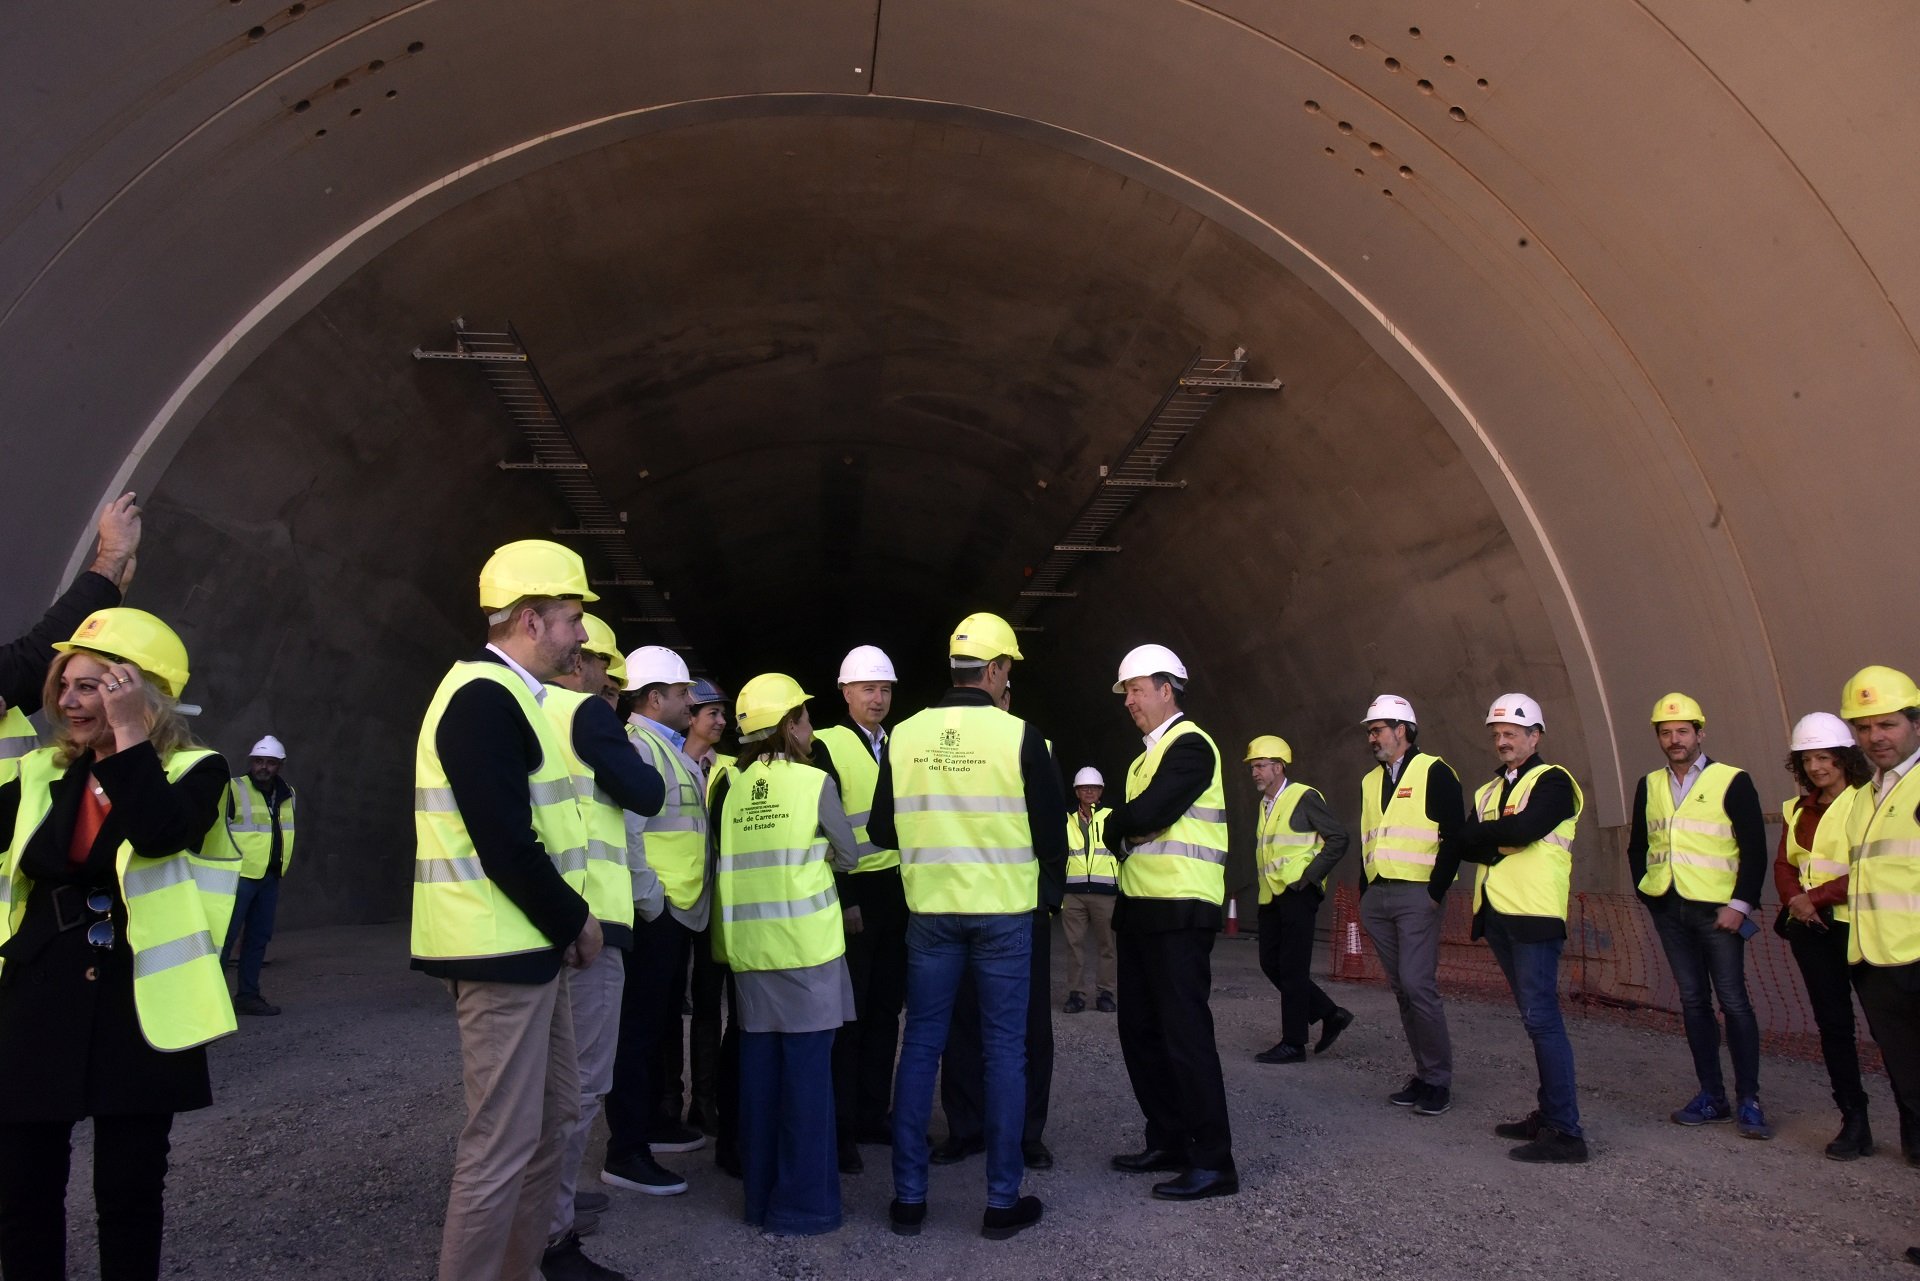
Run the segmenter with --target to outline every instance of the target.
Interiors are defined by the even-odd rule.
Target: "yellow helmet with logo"
[[[1683,693],[1673,692],[1662,696],[1654,705],[1651,716],[1651,723],[1655,725],[1668,721],[1685,721],[1704,725],[1706,719],[1701,705],[1691,697]]]
[[[479,604],[488,611],[500,610],[525,597],[568,597],[588,601],[600,599],[589,587],[584,563],[579,555],[567,547],[547,540],[521,540],[499,547],[482,568],[479,577]]]
[[[743,685],[736,700],[736,717],[739,730],[743,735],[756,735],[774,728],[790,712],[811,698],[792,677],[779,673],[767,673],[753,678]]]
[[[988,662],[1004,656],[1017,660],[1023,660],[1013,628],[1002,617],[991,613],[981,612],[969,615],[958,624],[950,640],[949,653],[951,657],[962,657]]]
[[[1842,692],[1841,717],[1850,719],[1900,712],[1920,705],[1920,690],[1910,676],[1896,669],[1877,665],[1864,668],[1849,679]]]
[[[178,634],[151,613],[127,607],[113,607],[95,611],[82,622],[69,641],[56,643],[51,647],[58,652],[87,652],[106,659],[133,663],[168,696],[178,699],[190,676],[188,653]]]
[[[1278,760],[1289,766],[1292,762],[1292,751],[1289,744],[1283,738],[1273,735],[1263,735],[1255,738],[1248,743],[1243,762],[1250,762],[1262,759]]]

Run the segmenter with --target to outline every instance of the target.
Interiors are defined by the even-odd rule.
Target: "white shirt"
[[[1173,723],[1184,714],[1177,711],[1153,730],[1144,736],[1142,740],[1147,750],[1151,751]]]
[[[1279,795],[1283,793],[1290,784],[1291,780],[1287,778],[1283,778],[1279,787],[1270,795],[1263,794],[1261,801],[1261,811],[1263,815],[1269,814]]]
[[[490,643],[485,648],[497,656],[526,684],[538,704],[544,702],[546,687],[509,655],[497,646]]]
[[[870,751],[878,762],[888,737],[883,727],[870,733],[862,726],[856,722],[855,727],[868,742]]]
[[[1667,770],[1672,803],[1676,809],[1688,794],[1704,769],[1707,759],[1703,753],[1696,757],[1690,768],[1682,774],[1676,776],[1670,766]]]
[[[1884,800],[1888,792],[1920,762],[1920,749],[1897,766],[1883,772],[1875,779],[1875,801],[1876,807]]]

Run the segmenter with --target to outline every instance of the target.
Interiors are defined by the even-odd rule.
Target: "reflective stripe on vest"
[[[1860,789],[1852,813],[1859,839],[1852,853],[1848,906],[1852,918],[1849,939],[1849,960],[1881,966],[1905,965],[1920,959],[1920,819],[1916,819],[1916,808],[1920,806],[1920,768],[1914,768],[1894,784],[1880,804],[1875,806],[1871,782]]]
[[[876,871],[899,866],[899,851],[883,849],[871,841],[868,829],[872,800],[879,779],[879,765],[864,734],[860,730],[845,726],[832,726],[816,731],[815,741],[825,748],[838,775],[843,801],[861,854],[855,873]]]
[[[1741,775],[1741,770],[1718,762],[1707,763],[1676,811],[1672,801],[1670,769],[1657,770],[1646,777],[1647,868],[1637,887],[1641,893],[1656,898],[1674,889],[1686,900],[1725,904],[1733,895],[1737,877],[1739,853],[1731,821],[1725,809],[1725,795],[1732,781]]]
[[[412,909],[412,955],[422,959],[476,959],[543,951],[572,940],[550,940],[485,874],[437,753],[437,730],[449,702],[461,688],[478,681],[490,681],[509,692],[536,738],[542,754],[527,780],[532,829],[556,869],[575,891],[584,891],[586,875],[586,833],[564,751],[553,728],[524,682],[502,663],[465,661],[455,664],[441,681],[428,707],[417,742],[414,767],[416,855]]]
[[[1121,863],[1119,886],[1121,893],[1133,898],[1190,899],[1220,904],[1224,902],[1224,867],[1228,843],[1224,793],[1219,752],[1212,739],[1189,719],[1177,720],[1155,744],[1130,764],[1125,794],[1129,802],[1139,796],[1150,783],[1170,746],[1189,735],[1196,735],[1213,749],[1214,762],[1210,782],[1191,806],[1155,840],[1133,846]]]
[[[1026,723],[994,706],[961,705],[925,709],[899,726],[891,736],[889,754],[904,890],[910,910],[917,913],[1002,914],[1032,911],[1038,905],[1038,865],[1033,854],[1030,821],[1025,806],[1020,758]]]
[[[38,733],[27,716],[15,707],[8,707],[0,721],[0,786],[18,776],[20,759],[39,746]]]
[[[824,964],[845,953],[844,929],[830,861],[830,847],[819,825],[819,807],[827,775],[813,766],[785,760],[760,760],[732,775],[722,807],[719,832],[720,852],[715,880],[716,912],[723,926],[728,964],[736,971],[795,970]]]
[[[1259,888],[1258,902],[1264,905],[1299,879],[1324,845],[1324,839],[1318,831],[1299,832],[1293,828],[1292,819],[1297,808],[1307,795],[1319,795],[1316,789],[1288,780],[1270,806],[1263,808],[1257,819],[1255,858]],[[1319,887],[1324,891],[1324,876]]]
[[[250,776],[243,775],[230,780],[225,808],[228,830],[242,858],[241,876],[246,879],[260,879],[266,874],[271,857],[273,832],[276,812],[259,793]],[[290,867],[295,833],[294,818],[295,797],[291,789],[277,810],[282,839],[281,870],[283,876]]]
[[[550,685],[540,706],[551,727],[563,755],[585,831],[584,864],[584,892],[591,914],[600,921],[630,927],[634,921],[632,878],[627,861],[625,811],[598,785],[594,771],[577,756],[573,746],[573,723],[580,711],[596,696]]]
[[[684,911],[693,909],[705,890],[709,822],[705,805],[705,791],[696,772],[689,769],[683,754],[647,726],[632,723],[636,747],[660,775],[665,786],[665,799],[658,815],[641,819],[645,860],[660,883],[669,904]]]
[[[1783,803],[1783,814],[1787,859],[1797,869],[1803,890],[1810,891],[1820,885],[1850,874],[1851,851],[1848,834],[1855,802],[1871,805],[1871,787],[1865,789],[1865,800],[1861,803],[1862,788],[1845,788],[1824,811],[1817,822],[1812,849],[1803,847],[1796,836],[1797,819],[1805,801],[1797,796]],[[1844,923],[1852,919],[1846,903],[1833,905],[1833,920]]]
[[[1362,850],[1363,872],[1369,882],[1381,879],[1427,883],[1436,864],[1440,843],[1439,825],[1427,816],[1427,784],[1430,771],[1437,765],[1446,766],[1443,758],[1422,752],[1408,759],[1399,779],[1392,781],[1393,795],[1383,808],[1378,796],[1388,767],[1383,764],[1363,777]]]
[[[1475,798],[1475,813],[1484,822],[1524,811],[1536,783],[1555,770],[1566,777],[1574,795],[1574,813],[1540,839],[1525,846],[1501,847],[1502,858],[1498,863],[1477,865],[1474,895],[1475,912],[1486,902],[1503,915],[1547,917],[1566,921],[1570,896],[1572,848],[1578,818],[1584,808],[1584,794],[1575,780],[1560,766],[1543,763],[1517,779],[1503,807],[1499,799],[1503,779],[1497,776],[1482,787]]]
[[[1066,816],[1066,828],[1069,852],[1066,864],[1067,889],[1090,886],[1118,887],[1120,860],[1106,847],[1103,825],[1111,810],[1109,806],[1093,810],[1090,821],[1083,822],[1077,809]]]
[[[154,858],[134,853],[131,842],[120,843],[114,864],[127,919],[125,944],[132,952],[136,1016],[143,1036],[155,1050],[178,1051],[200,1045],[237,1030],[215,939],[224,939],[238,888],[240,855],[228,835],[222,811],[217,805],[213,822],[197,847]],[[65,774],[50,746],[30,753],[20,761],[20,803],[4,878],[9,892],[4,935],[10,937],[23,919],[31,883],[20,868],[21,852],[52,809],[51,784]],[[225,765],[216,754],[203,748],[173,752],[163,766],[169,783],[177,784],[193,767],[211,758],[225,775]]]

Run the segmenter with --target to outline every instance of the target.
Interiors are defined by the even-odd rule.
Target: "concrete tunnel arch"
[[[46,554],[80,532],[70,513],[123,482],[204,496],[207,458],[174,457],[296,325],[383,253],[488,192],[645,135],[750,120],[909,120],[1051,149],[1143,186],[1232,234],[1305,284],[1365,343],[1472,472],[1534,599],[1484,637],[1441,639],[1444,659],[1396,682],[1391,612],[1362,608],[1381,637],[1339,636],[1336,649],[1284,675],[1342,691],[1309,694],[1261,671],[1271,652],[1216,598],[1193,619],[1169,619],[1175,645],[1209,647],[1228,630],[1235,695],[1209,707],[1225,740],[1269,727],[1244,705],[1261,697],[1294,723],[1338,802],[1358,772],[1343,706],[1375,682],[1408,687],[1466,773],[1477,771],[1477,716],[1494,690],[1524,684],[1575,713],[1555,743],[1589,783],[1599,827],[1619,825],[1645,702],[1672,684],[1703,692],[1728,755],[1766,778],[1784,726],[1868,657],[1897,660],[1915,610],[1862,620],[1859,657],[1795,614],[1802,601],[1837,606],[1865,582],[1822,581],[1777,518],[1784,489],[1832,497],[1845,491],[1850,459],[1899,446],[1919,388],[1910,329],[1913,253],[1888,237],[1885,194],[1842,158],[1863,142],[1795,134],[1789,118],[1818,84],[1771,96],[1765,78],[1794,14],[1703,20],[1679,5],[1539,6],[1471,16],[1387,4],[1301,12],[1138,2],[1096,25],[1080,7],[807,5],[783,28],[752,3],[728,10],[767,28],[744,45],[683,14],[637,20],[649,43],[696,65],[695,83],[639,95],[553,70],[488,129],[455,127],[355,144],[405,153],[379,191],[313,215],[306,178],[323,112],[436,93],[477,112],[475,87],[525,40],[590,65],[595,41],[633,53],[632,32],[608,38],[583,6],[532,24],[508,6],[314,6],[310,19],[282,10],[245,48],[284,59],[241,91],[225,90],[204,7],[160,6],[171,45],[210,54],[167,83],[204,97],[175,111],[173,141],[141,153],[128,119],[47,148],[47,168],[21,170],[6,240],[5,399],[111,441],[87,488],[14,431],[8,442],[49,511],[7,505],[14,545]],[[258,178],[268,258],[188,307],[102,273],[102,263],[159,264],[158,238],[192,239],[190,189],[225,165]],[[186,565],[230,553],[250,536],[243,521],[155,538],[138,597],[211,641],[248,625],[247,605],[209,591]],[[368,784],[404,753],[368,734],[355,764],[328,779],[357,843],[392,841]],[[178,339],[132,361],[125,388],[76,392],[97,374],[75,351],[112,352],[115,334],[187,311]],[[1890,12],[1862,15],[1823,34],[1867,70],[1912,44],[1913,26]],[[1609,67],[1638,66],[1606,91],[1644,108],[1612,141],[1574,123],[1566,108]],[[1852,425],[1829,457],[1788,448],[1813,419],[1802,386]],[[1469,631],[1484,602],[1410,605],[1420,636]],[[112,165],[85,215],[45,218],[61,187]],[[328,898],[314,920],[392,910],[403,876],[379,894]],[[1661,230],[1632,190],[1605,189],[1631,175],[1673,184]],[[1049,697],[1046,709],[1070,721],[1114,714],[1092,691]],[[153,228],[116,227],[159,184],[175,188]],[[19,616],[53,589],[52,561],[15,581]],[[1119,637],[1111,607],[1047,620]],[[1141,519],[1141,540],[1178,541],[1176,518],[1161,509]],[[245,736],[223,719],[271,711],[271,701],[209,712],[209,731]],[[1125,724],[1091,735],[1111,767],[1124,762]],[[1706,284],[1663,278],[1683,257],[1720,269]],[[1286,351],[1256,351],[1260,369],[1303,384]],[[337,636],[318,673],[369,658]],[[183,260],[204,273],[218,259],[219,237],[205,237]],[[1122,591],[1125,572],[1089,570],[1087,593]],[[1176,76],[1155,47],[1187,50],[1193,69]],[[1280,181],[1253,158],[1273,155],[1306,181]],[[844,85],[846,55],[859,49],[867,84]],[[411,317],[393,352],[434,336]],[[1711,164],[1690,175],[1704,133],[1718,144]],[[1779,263],[1767,238],[1792,240],[1799,262]],[[377,69],[324,80],[321,64],[350,65]],[[340,94],[287,99],[307,80]],[[224,128],[220,149],[196,158],[193,148]],[[292,560],[316,554],[279,530]],[[1911,137],[1911,113],[1881,116]],[[1271,514],[1242,493],[1251,524]],[[1177,573],[1179,557],[1140,557]]]

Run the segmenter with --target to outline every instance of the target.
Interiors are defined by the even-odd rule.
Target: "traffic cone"
[[[1229,898],[1225,930],[1225,936],[1230,938],[1239,936],[1239,929],[1237,911],[1237,898]]]

